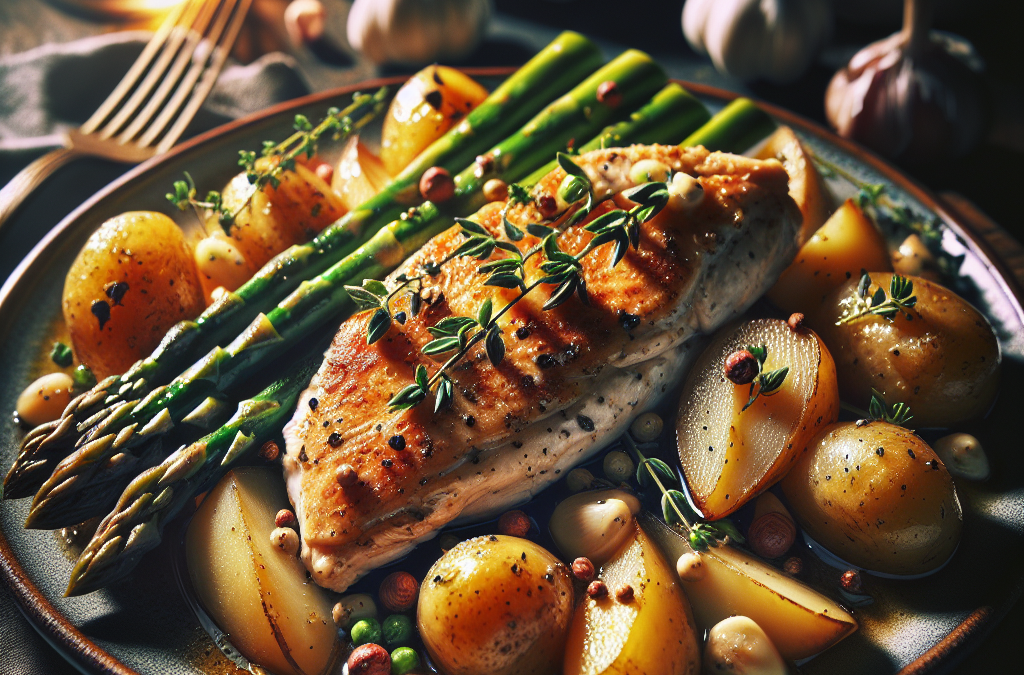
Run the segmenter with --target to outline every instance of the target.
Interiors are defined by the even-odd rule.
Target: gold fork
[[[95,156],[119,162],[135,164],[167,151],[175,144],[210,92],[234,43],[252,0],[185,0],[172,10],[124,77],[91,117],[78,129],[66,133],[63,146],[40,157],[28,165],[0,190],[0,228],[6,222],[33,190],[58,169],[78,157]]]

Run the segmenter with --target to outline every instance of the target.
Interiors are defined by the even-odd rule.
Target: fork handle
[[[73,148],[63,147],[44,154],[29,164],[11,179],[11,181],[0,190],[0,228],[3,228],[6,222],[17,210],[31,193],[59,168],[83,154]]]

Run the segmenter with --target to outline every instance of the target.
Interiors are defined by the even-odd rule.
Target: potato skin
[[[923,440],[907,429],[885,422],[873,421],[860,426],[852,422],[842,422],[826,427],[812,442],[809,450],[782,481],[781,486],[797,521],[812,538],[846,561],[869,570],[900,575],[922,574],[938,568],[953,554],[959,541],[962,525],[962,511],[951,476],[936,454]]]
[[[489,535],[464,541],[449,551],[437,561],[424,578],[418,601],[417,620],[420,634],[431,656],[447,675],[540,675],[558,672],[573,607],[573,588],[568,568],[545,549],[530,541],[508,536]]]
[[[232,212],[239,211],[229,233],[234,245],[239,249],[253,269],[258,269],[276,255],[293,245],[304,243],[325,227],[347,213],[340,198],[322,178],[301,163],[296,163],[294,170],[285,170],[280,174],[278,187],[268,184],[253,195],[248,205],[243,207],[253,189],[244,172],[235,176],[222,191],[223,204]],[[255,164],[259,171],[269,171],[278,158],[260,158]],[[207,224],[207,231],[211,234],[223,230],[214,216]]]
[[[858,279],[852,279],[830,296],[808,320],[827,345],[835,361],[843,400],[866,409],[870,400],[872,387],[884,394],[888,403],[902,402],[910,406],[916,427],[947,427],[982,416],[988,409],[997,392],[1001,357],[996,335],[985,317],[963,299],[943,286],[919,277],[906,277],[913,282],[917,301],[909,320],[901,313],[891,322],[882,317],[867,316],[836,326],[855,299]],[[892,273],[871,273],[871,294],[878,285],[888,292]]]
[[[98,379],[123,372],[136,361],[150,354],[170,327],[181,320],[194,318],[203,311],[205,302],[193,255],[180,229],[168,216],[153,212],[127,212],[107,221],[91,236],[76,258],[66,277],[62,300],[62,309],[76,358],[90,367]],[[108,309],[109,319],[101,323],[100,318]],[[112,288],[115,282],[127,285]],[[94,303],[99,314],[93,312]]]

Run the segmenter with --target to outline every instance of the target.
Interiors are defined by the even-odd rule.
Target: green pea
[[[371,643],[379,643],[382,635],[381,626],[377,620],[372,618],[366,618],[360,620],[353,625],[350,631],[352,643],[356,646]]]
[[[408,643],[412,637],[413,631],[413,627],[411,619],[404,615],[390,615],[384,619],[382,626],[383,639],[388,646],[398,646]]]
[[[419,666],[420,662],[419,656],[414,649],[407,647],[400,647],[391,652],[391,669],[392,675],[404,675]]]

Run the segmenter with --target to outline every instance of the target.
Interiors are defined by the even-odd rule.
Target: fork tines
[[[186,0],[173,9],[121,81],[104,102],[82,127],[80,131],[103,140],[111,139],[120,144],[152,149],[154,154],[162,153],[175,144],[211,90],[235,41],[252,0]]]

